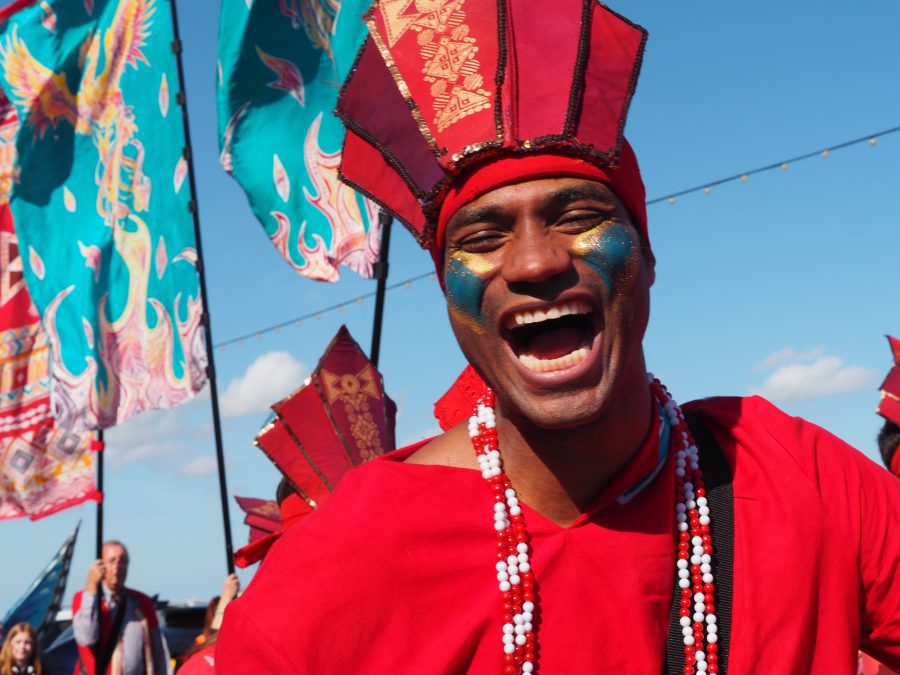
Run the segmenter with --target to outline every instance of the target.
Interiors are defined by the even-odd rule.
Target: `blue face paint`
[[[618,282],[632,278],[637,268],[636,244],[632,230],[622,224],[614,222],[605,222],[579,235],[572,246],[572,253],[584,259],[600,276],[611,293],[616,293]]]
[[[450,257],[445,274],[445,286],[446,296],[450,307],[457,319],[471,330],[478,333],[482,333],[484,329],[482,324],[481,305],[485,284],[481,276],[486,276],[493,267],[479,255],[456,250]]]

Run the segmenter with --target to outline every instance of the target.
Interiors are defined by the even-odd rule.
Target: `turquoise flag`
[[[52,408],[59,426],[69,431],[109,427],[144,409],[173,407],[195,396],[207,379],[198,273],[181,116],[175,103],[178,86],[169,0],[19,0],[0,12],[0,84],[17,112],[16,133],[0,135],[8,165],[0,167],[0,190],[6,188],[17,232],[25,280],[48,337]]]
[[[255,214],[280,253],[296,271],[315,280],[336,281],[339,277],[338,267],[342,264],[369,278],[380,247],[376,206],[336,179],[344,133],[342,125],[332,114],[341,82],[346,77],[366,34],[362,16],[371,0],[222,0],[220,13],[218,113],[222,165],[244,188]]]

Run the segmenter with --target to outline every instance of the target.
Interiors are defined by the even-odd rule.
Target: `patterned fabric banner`
[[[219,36],[219,129],[222,165],[245,189],[255,214],[280,253],[297,272],[315,280],[338,281],[340,263],[369,278],[381,245],[376,206],[337,179],[344,133],[342,125],[332,114],[341,82],[348,73],[366,33],[361,17],[371,0],[221,0]]]
[[[0,13],[0,82],[18,115],[10,205],[18,235],[25,280],[42,320],[49,345],[53,413],[60,428],[73,432],[112,426],[145,409],[173,407],[193,397],[205,383],[207,359],[204,345],[196,250],[189,201],[181,117],[175,103],[178,79],[171,47],[173,36],[168,0],[18,0]]]
[[[23,263],[8,206],[4,204],[0,206],[0,520],[27,516],[34,520],[90,499],[100,499],[94,483],[94,456],[90,449],[90,434],[80,435],[57,429],[50,412],[50,384],[47,341],[24,281]],[[11,109],[7,105],[5,121],[9,122]]]

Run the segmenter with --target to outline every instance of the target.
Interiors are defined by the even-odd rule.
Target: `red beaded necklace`
[[[691,675],[718,672],[717,631],[712,567],[713,544],[710,529],[710,513],[699,463],[698,450],[681,410],[660,382],[649,374],[651,392],[664,410],[671,427],[670,446],[675,452],[675,526],[678,532],[676,570],[680,592],[680,613],[685,655],[684,674]],[[481,470],[494,498],[494,526],[497,533],[496,575],[503,602],[502,623],[502,639],[505,674],[532,673],[536,668],[536,635],[533,624],[536,604],[528,534],[516,492],[502,468],[497,436],[493,392],[488,388],[469,421],[469,433]]]

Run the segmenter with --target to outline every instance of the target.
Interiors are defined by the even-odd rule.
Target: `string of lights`
[[[241,344],[245,341],[252,338],[260,339],[266,333],[278,333],[283,329],[290,326],[300,327],[303,322],[312,319],[320,319],[326,314],[333,312],[340,312],[356,304],[362,304],[366,299],[377,295],[374,290],[357,297],[334,304],[268,327],[246,334],[220,342],[215,345],[216,349],[222,350],[233,344]],[[408,288],[413,284],[424,279],[437,279],[434,271],[423,273],[386,286],[386,290],[390,291],[402,286]]]
[[[833,145],[780,161],[688,188],[659,197],[651,199],[646,202],[648,206],[665,202],[674,205],[678,198],[698,192],[710,194],[713,188],[728,183],[736,181],[747,182],[750,176],[778,169],[786,171],[794,164],[817,157],[828,159],[834,151],[865,143],[873,147],[877,145],[879,138],[900,132],[900,125],[892,128]],[[368,298],[375,296],[375,290],[356,297],[331,305],[265,328],[217,343],[216,349],[222,350],[231,345],[240,344],[252,338],[259,339],[264,335],[270,333],[278,333],[283,329],[290,326],[301,326],[305,320],[322,318],[326,314],[333,312],[340,312],[355,304],[361,304]],[[436,274],[431,270],[388,285],[386,290],[390,291],[401,287],[410,288],[414,283],[424,280],[436,280]]]
[[[802,161],[818,157],[828,159],[834,151],[865,143],[876,147],[879,138],[900,132],[900,126],[889,129],[830,146],[811,152],[712,181],[656,198],[647,201],[647,206],[663,202],[675,204],[678,197],[702,191],[706,194],[710,194],[713,188],[730,182],[737,181],[747,182],[750,176],[777,169],[785,171],[793,165]]]

